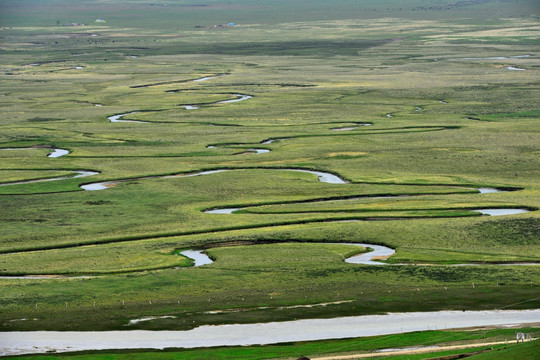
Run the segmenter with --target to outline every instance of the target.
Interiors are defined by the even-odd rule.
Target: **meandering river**
[[[52,178],[40,179],[30,180],[26,180],[0,184],[0,186],[17,185],[23,184],[27,184],[41,182],[54,181],[86,177],[91,176],[99,174],[99,172],[92,171],[86,170],[75,170],[77,171],[72,171],[76,174],[75,175],[69,176],[65,176]]]
[[[119,183],[137,180],[150,179],[165,178],[188,177],[208,175],[228,171],[246,170],[244,169],[218,169],[216,170],[211,170],[188,174],[182,174],[159,176],[153,176],[137,178],[108,181],[81,185],[80,187],[85,190],[89,191],[104,190]],[[316,175],[321,182],[336,184],[344,184],[347,182],[338,176],[333,174],[324,172],[300,169],[283,169],[278,168],[274,169],[265,169],[263,170],[286,171],[292,171],[308,173]]]
[[[52,158],[56,158],[64,156],[70,153],[70,151],[65,149],[52,148],[51,150],[53,150],[46,156]],[[0,148],[0,150],[31,150],[38,149],[41,147],[30,147],[26,148]]]

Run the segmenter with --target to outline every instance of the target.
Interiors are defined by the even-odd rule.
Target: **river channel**
[[[321,319],[309,319],[279,322],[246,324],[213,325],[201,326],[187,331],[147,331],[141,330],[123,331],[77,332],[68,331],[64,332],[45,331],[25,332],[5,332],[1,334],[0,356],[36,353],[123,349],[145,349],[188,348],[226,346],[242,346],[264,344],[373,336],[420,331],[485,326],[508,326],[540,322],[540,310],[528,310],[450,311],[428,312],[393,313],[381,315],[370,315]]]
[[[149,179],[166,178],[187,177],[200,176],[212,174],[229,171],[235,171],[235,169],[217,169],[215,170],[211,170],[194,173],[170,175],[158,176],[153,176],[129,179],[116,180],[86,184],[79,186],[83,189],[89,191],[104,190],[119,183],[137,180]],[[264,169],[267,170],[271,170],[292,171],[308,173],[316,175],[321,182],[336,184],[345,184],[346,182],[338,176],[330,173],[301,169],[289,169],[285,168],[283,169],[277,168],[275,169]]]

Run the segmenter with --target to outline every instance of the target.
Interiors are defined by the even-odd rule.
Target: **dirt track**
[[[493,346],[493,345],[510,344],[516,344],[516,339],[511,341],[488,342],[484,343],[476,343],[450,346],[430,347],[415,349],[408,349],[392,351],[378,352],[355,354],[342,355],[319,357],[309,358],[312,360],[346,360],[359,359],[375,357],[379,357],[397,355],[419,354],[424,353],[437,352],[451,350]]]

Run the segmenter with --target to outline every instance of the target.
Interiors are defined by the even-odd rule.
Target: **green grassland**
[[[535,1],[436,1],[432,7],[419,0],[395,1],[208,1],[195,7],[190,1],[82,1],[0,0],[0,148],[21,148],[0,151],[0,330],[88,330],[127,329],[128,320],[148,316],[175,316],[131,325],[129,329],[188,329],[198,325],[285,320],[408,311],[539,308],[540,267],[510,264],[540,261],[540,106],[540,10]],[[385,266],[354,265],[342,261],[361,249],[337,243],[383,244],[397,250]],[[215,263],[195,268],[178,250],[203,247]],[[532,210],[525,214],[491,217],[472,211],[484,208],[516,208]],[[345,179],[344,185],[319,182],[316,175],[289,169],[325,171]],[[80,185],[111,180],[115,185],[100,191],[83,191]],[[233,214],[208,214],[203,211],[218,208],[244,208]],[[52,147],[71,151],[60,158],[47,158]],[[142,121],[110,123],[108,116],[131,113],[122,119]],[[496,187],[513,191],[479,194],[480,187]],[[201,176],[184,176],[218,168],[227,171]],[[250,95],[251,99],[230,103],[219,102],[238,98],[237,94]],[[65,177],[69,179],[16,184],[21,181]],[[81,170],[98,172],[90,177],[71,177]],[[26,275],[59,276],[39,279],[8,277]],[[60,26],[74,22],[89,24],[84,26]],[[231,22],[239,24],[231,27],[212,27]],[[271,150],[257,155],[252,149]]]

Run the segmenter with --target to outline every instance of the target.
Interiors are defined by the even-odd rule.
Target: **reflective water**
[[[495,216],[512,215],[525,213],[530,212],[530,210],[521,208],[512,208],[500,209],[495,208],[491,209],[474,209],[473,211],[482,213],[482,214],[486,215]]]
[[[193,260],[194,262],[194,266],[200,266],[210,264],[213,262],[207,255],[202,252],[205,250],[195,250],[189,249],[191,250],[185,250],[179,253],[182,255]]]
[[[14,182],[0,184],[0,186],[17,185],[21,184],[25,184],[41,182],[53,181],[69,179],[85,177],[99,174],[98,172],[82,170],[77,170],[79,171],[72,171],[77,174],[76,175],[70,176],[66,176],[51,178],[43,179],[29,180]]]
[[[80,186],[82,189],[91,191],[96,190],[104,190],[113,185],[122,182],[137,180],[165,178],[190,177],[213,174],[228,171],[236,171],[232,169],[218,169],[216,170],[211,170],[194,173],[186,174],[182,174],[159,176],[154,176],[120,180],[95,183],[87,184]],[[310,173],[318,176],[318,180],[322,182],[334,184],[345,184],[346,182],[337,176],[332,174],[323,172],[307,170],[297,169],[272,169],[270,170],[285,171],[292,171]],[[243,170],[242,168],[237,170]]]
[[[64,149],[56,149],[56,148],[47,156],[51,158],[56,158],[69,154],[69,151]]]
[[[118,123],[119,122],[139,123],[146,123],[148,122],[136,120],[123,120],[122,117],[138,113],[141,111],[135,111],[133,112],[115,115],[108,117],[108,119],[112,122]]]
[[[3,332],[0,347],[0,356],[47,352],[53,349],[58,352],[92,350],[119,349],[160,349],[172,347],[181,348],[189,348],[223,346],[237,346],[280,343],[285,342],[348,338],[393,334],[427,330],[490,326],[514,325],[540,322],[540,310],[490,310],[486,311],[452,311],[395,313],[322,319],[311,319],[266,323],[201,326],[188,331],[144,331],[138,330],[122,331],[82,332],[67,331],[63,332],[42,331],[30,332]]]

